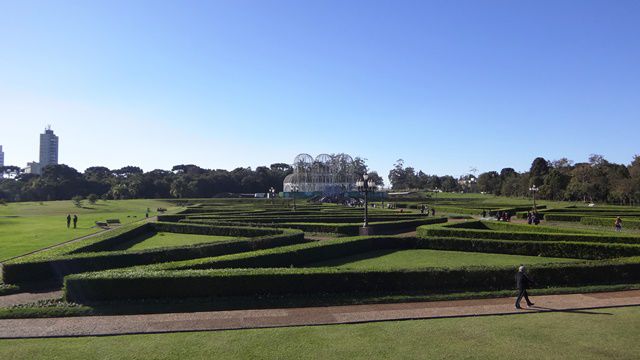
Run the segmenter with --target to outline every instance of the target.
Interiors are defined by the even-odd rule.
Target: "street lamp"
[[[537,212],[536,203],[536,194],[539,190],[539,189],[535,184],[531,186],[533,187],[528,188],[530,189],[528,190],[531,191],[533,196],[533,209],[534,213]]]
[[[269,196],[269,197],[271,200],[272,205],[274,205],[275,197],[275,195],[276,191],[274,187],[272,187],[268,190]]]
[[[293,198],[293,211],[296,211],[296,205],[295,201],[296,197],[296,194],[299,190],[299,186],[297,185],[292,185],[291,187],[291,191]]]
[[[364,222],[363,226],[360,230],[360,235],[369,235],[370,233],[368,226],[368,192],[375,192],[376,186],[373,180],[369,178],[368,174],[365,173],[362,177],[363,178],[356,181],[356,186],[359,192],[364,193],[364,197],[365,201],[364,206]]]

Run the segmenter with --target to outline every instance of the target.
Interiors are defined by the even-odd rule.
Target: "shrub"
[[[77,196],[72,197],[72,201],[74,205],[75,206],[79,208],[82,207],[82,201],[85,199],[81,196],[79,195],[75,195]]]
[[[92,193],[87,196],[87,199],[91,205],[95,204],[99,198],[98,195]]]

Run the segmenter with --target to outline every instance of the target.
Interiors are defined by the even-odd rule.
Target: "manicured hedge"
[[[502,290],[514,288],[515,269],[511,267],[469,267],[460,269],[443,269],[437,268],[395,271],[367,270],[353,270],[334,268],[313,268],[297,269],[293,268],[157,271],[144,272],[132,270],[124,270],[72,275],[65,278],[65,298],[69,301],[78,302],[154,298],[179,298],[225,296],[253,296],[283,294],[301,294],[366,292],[389,293],[412,291],[475,291]],[[640,281],[640,258],[630,258],[625,260],[542,265],[529,268],[530,275],[542,286],[577,286],[586,284],[621,283]]]
[[[19,284],[43,281],[59,281],[66,275],[76,273],[139,265],[215,256],[240,252],[246,252],[273,247],[289,245],[304,242],[304,235],[301,231],[289,230],[216,228],[200,225],[156,223],[151,225],[155,230],[189,233],[209,233],[219,231],[227,235],[246,236],[252,233],[258,237],[246,240],[233,240],[175,247],[130,251],[87,252],[87,250],[95,250],[100,247],[99,243],[83,247],[75,247],[64,255],[32,261],[3,264],[2,274],[4,283]],[[129,239],[119,234],[121,240]],[[85,252],[76,252],[80,249],[85,249]],[[109,239],[103,240],[113,245]],[[132,231],[139,231],[138,227]]]
[[[578,214],[560,214],[544,213],[543,216],[544,220],[549,221],[559,221],[576,222],[580,222],[580,221],[584,215]]]
[[[375,250],[386,249],[407,249],[415,247],[415,238],[402,238],[387,236],[363,236],[320,241],[268,249],[247,253],[240,253],[223,256],[197,259],[159,264],[147,267],[143,269],[156,270],[203,269],[284,267],[303,266],[309,263],[344,257]]]
[[[426,239],[417,239],[416,248],[424,248],[438,250],[460,251],[490,253],[497,253],[517,255],[569,258],[595,260],[634,256],[640,255],[640,246],[624,244],[607,244],[597,243],[538,241],[515,241],[488,239],[482,239],[447,237],[430,237]]]
[[[541,241],[557,241],[608,243],[617,243],[640,244],[640,237],[624,236],[606,235],[579,233],[574,234],[568,233],[547,233],[525,232],[505,231],[483,230],[457,228],[441,226],[422,226],[417,228],[417,236],[422,238],[435,237],[447,237],[468,238],[483,239],[506,240]]]
[[[606,218],[588,217],[584,217],[580,220],[581,224],[588,225],[605,226],[614,227],[615,218]],[[633,220],[622,218],[622,224],[623,228],[640,229],[640,220]]]
[[[362,226],[362,223],[315,223],[295,222],[273,223],[250,223],[256,226],[268,226],[272,227],[297,229],[309,232],[333,233],[354,236],[359,234],[359,230]],[[380,234],[409,230],[413,230],[418,226],[423,225],[443,223],[447,222],[447,218],[443,217],[429,217],[423,216],[415,219],[388,221],[372,222],[368,225],[374,229],[375,233]],[[243,223],[226,222],[225,220],[191,220],[187,219],[181,221],[188,223],[223,224],[238,225]]]

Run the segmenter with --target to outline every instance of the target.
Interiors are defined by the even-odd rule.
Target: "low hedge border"
[[[390,293],[431,290],[446,291],[502,290],[514,288],[514,267],[476,267],[455,269],[434,268],[396,271],[366,270],[352,270],[336,268],[292,268],[202,270],[152,271],[115,270],[103,272],[78,274],[66,277],[64,282],[65,300],[76,302],[155,298],[180,298],[230,296],[258,296],[284,294],[306,294],[356,292],[372,292]],[[529,268],[529,274],[539,283],[548,286],[599,284],[623,283],[640,281],[640,257],[608,261],[541,265]]]
[[[66,252],[57,252],[50,257],[31,261],[24,261],[4,264],[2,271],[3,282],[13,284],[20,284],[43,281],[61,281],[65,275],[89,271],[96,271],[114,268],[206,257],[216,256],[239,252],[246,252],[273,247],[289,245],[304,242],[304,235],[301,231],[285,229],[279,230],[260,228],[236,228],[214,227],[202,225],[170,223],[143,224],[150,226],[149,230],[165,231],[182,233],[221,234],[244,236],[251,233],[259,236],[246,240],[234,240],[173,247],[131,251],[76,252],[80,249],[89,247],[95,249],[99,248],[99,243],[104,242],[113,245],[109,238],[98,241],[90,241],[89,245],[81,245],[69,246]],[[117,234],[121,241],[127,240],[126,234]],[[140,226],[129,230],[138,233]]]
[[[615,218],[607,218],[587,217],[583,217],[580,221],[581,224],[586,225],[605,226],[614,227]],[[622,224],[623,228],[640,229],[640,220],[634,220],[622,218]]]
[[[640,245],[640,237],[635,236],[605,235],[594,233],[546,233],[485,230],[458,228],[443,226],[420,226],[417,230],[417,236],[422,238],[433,237],[452,237],[482,239],[507,240],[538,241],[575,242],[609,243],[628,244]]]
[[[308,232],[331,233],[353,236],[357,236],[363,223],[312,223],[296,222],[274,223],[267,223],[253,222],[252,225],[257,226],[264,226],[268,227],[298,229]],[[423,225],[438,224],[447,222],[447,217],[423,217],[425,216],[416,219],[389,221],[370,222],[369,226],[373,228],[376,233],[386,233],[397,232],[407,230],[413,230],[417,227]],[[185,219],[180,222],[182,223],[221,224],[236,225],[244,224],[235,222],[223,220],[213,220]]]
[[[624,244],[609,244],[597,243],[538,241],[519,241],[446,237],[430,237],[426,239],[418,239],[415,248],[424,248],[438,250],[461,251],[471,252],[494,253],[517,255],[569,258],[588,260],[598,260],[634,256],[640,256],[640,246]]]

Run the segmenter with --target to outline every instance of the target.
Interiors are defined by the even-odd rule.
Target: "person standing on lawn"
[[[75,214],[74,213],[73,220],[73,228],[76,229],[78,220],[78,216]]]
[[[71,217],[69,213],[66,218],[67,229],[68,228],[70,227]]]
[[[527,290],[529,285],[534,283],[527,275],[525,271],[525,265],[520,266],[516,275],[516,283],[518,290],[518,295],[515,304],[515,309],[521,309],[520,302],[523,296],[529,308],[535,304],[529,300]]]
[[[622,229],[622,221],[620,217],[618,216],[615,221],[614,226],[615,224],[615,230],[616,232],[620,232]]]

